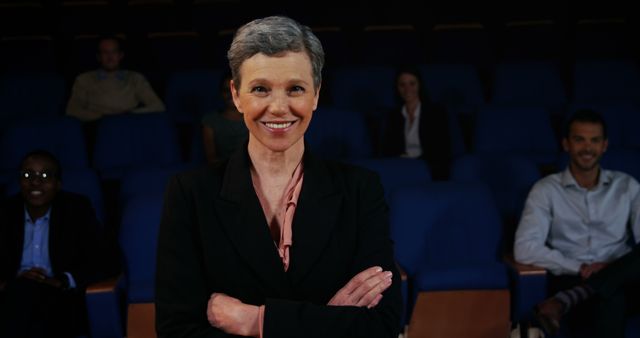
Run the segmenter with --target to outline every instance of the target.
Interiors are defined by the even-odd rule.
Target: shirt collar
[[[97,79],[100,80],[104,80],[108,78],[108,73],[102,69],[98,69],[97,74]],[[116,79],[120,80],[124,80],[125,76],[125,72],[122,70],[117,70],[115,74]]]
[[[562,172],[561,177],[561,182],[564,187],[570,187],[572,186],[579,187],[579,186],[572,174],[568,165],[567,168]],[[605,186],[609,185],[613,179],[613,176],[611,171],[603,169],[604,168],[600,167],[600,173],[598,178],[598,182],[596,187]]]
[[[45,214],[40,218],[37,220],[42,220],[46,222],[48,222],[50,218],[51,209],[53,209],[50,206],[49,208]],[[31,223],[35,223],[31,218],[30,214],[28,212],[26,205],[24,207],[24,214],[25,220],[29,221]]]
[[[414,118],[416,118],[420,116],[421,108],[421,102],[419,102],[416,107],[414,114]],[[403,116],[405,119],[408,118],[408,113],[406,105],[403,105],[402,108],[401,112]]]

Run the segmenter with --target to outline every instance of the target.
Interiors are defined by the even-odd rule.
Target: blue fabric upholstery
[[[64,110],[66,103],[66,85],[63,77],[55,73],[45,72],[31,72],[27,73],[13,73],[0,76],[0,123],[5,124],[12,121],[35,118],[36,117],[50,117],[60,115]]]
[[[540,62],[521,62],[519,63],[508,63],[498,65],[494,76],[492,102],[496,104],[513,105],[522,105],[537,106],[561,109],[567,103],[566,90],[563,83],[558,69],[556,65],[552,63]]]
[[[427,93],[432,101],[445,105],[452,115],[474,115],[479,107],[485,103],[483,88],[477,71],[474,66],[467,64],[429,64],[420,67],[422,77]]]
[[[535,163],[526,157],[493,155],[467,155],[456,160],[452,167],[451,180],[465,182],[483,182],[490,187],[499,210],[504,218],[519,219],[526,198],[533,184],[540,179],[540,173]]]
[[[103,118],[98,126],[94,156],[94,166],[99,172],[103,179],[121,179],[127,170],[138,168],[149,168],[166,166],[176,164],[181,161],[175,128],[166,114],[150,113],[152,114],[128,114],[112,116]]]
[[[333,104],[338,108],[356,111],[375,116],[381,116],[387,111],[396,106],[394,79],[395,71],[392,67],[374,66],[360,66],[356,67],[345,67],[334,70],[329,76],[329,93]],[[338,125],[342,121],[333,121]]]
[[[375,159],[359,159],[349,161],[352,163],[366,168],[373,171],[377,172],[380,177],[387,199],[389,198],[391,193],[397,189],[405,187],[420,186],[427,184],[431,181],[431,177],[429,168],[425,161],[420,159],[394,158],[377,158]]]
[[[150,194],[148,195],[139,195],[129,199],[124,207],[119,240],[125,260],[125,271],[128,303],[154,302],[154,294],[157,239],[161,217],[163,194]]]
[[[360,158],[366,158],[372,156],[372,152],[371,138],[363,116],[353,111],[323,107],[314,112],[313,117],[305,136],[305,140],[316,155],[327,158],[337,159]]]
[[[47,150],[56,156],[60,162],[63,170],[83,169],[88,167],[87,151],[81,124],[77,119],[63,117],[48,117],[21,121],[10,125],[0,139],[0,183],[7,183],[16,178],[17,170],[24,155],[33,150],[40,149]]]
[[[167,112],[175,121],[185,123],[195,123],[199,124],[203,114],[218,111],[223,105],[222,99],[219,88],[221,79],[223,75],[221,70],[189,70],[185,71],[175,72],[170,75],[167,82],[165,104],[166,102]]]
[[[391,236],[395,243],[395,253],[397,261],[404,269],[410,279],[409,298],[405,300],[407,314],[404,318],[410,318],[415,297],[419,291],[429,291],[483,289],[500,289],[508,287],[507,270],[499,258],[501,235],[501,226],[500,217],[489,190],[484,184],[476,183],[438,182],[425,186],[400,189],[392,194],[390,206]]]
[[[637,93],[640,92],[640,71],[635,63],[631,61],[617,60],[600,60],[596,61],[580,61],[575,64],[574,73],[574,100],[581,103],[588,102],[609,102],[632,101],[637,100]]]
[[[557,157],[559,149],[559,143],[555,137],[547,111],[541,108],[531,107],[499,106],[485,106],[478,112],[474,138],[475,153],[519,154],[531,158],[538,164],[546,164],[553,163]]]

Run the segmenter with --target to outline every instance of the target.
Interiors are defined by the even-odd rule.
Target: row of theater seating
[[[637,104],[640,91],[640,73],[635,63],[621,60],[578,62],[574,68],[573,85],[569,86],[562,81],[557,67],[552,63],[529,62],[499,65],[494,75],[494,81],[490,90],[482,85],[475,67],[470,65],[434,64],[420,66],[425,89],[430,99],[447,107],[453,121],[460,119],[460,123],[450,126],[455,155],[470,151],[492,151],[496,147],[542,153],[546,161],[557,152],[559,129],[567,114],[580,108],[591,108],[601,112],[608,121],[611,129],[611,145],[615,147],[637,147],[640,143],[634,130],[639,114]],[[386,113],[397,105],[393,84],[394,68],[360,66],[327,69],[321,107],[330,110],[334,108],[356,112],[344,117],[354,120],[354,124],[341,123],[339,127],[347,130],[336,130],[336,124],[314,127],[324,133],[339,135],[361,127],[358,120],[364,120],[366,127],[363,132],[369,135],[375,152],[382,141]],[[0,133],[14,122],[61,115],[68,96],[64,80],[57,75],[45,73],[0,75]],[[203,114],[220,109],[221,100],[217,89],[222,75],[222,70],[192,70],[173,73],[168,79],[164,97],[168,114],[173,122],[184,125],[197,124]],[[193,136],[188,126],[187,141],[182,143],[199,145],[197,132]],[[359,157],[371,155],[365,151],[348,153],[342,156]],[[322,124],[323,108],[316,115],[317,124]],[[356,139],[365,140],[359,134]],[[359,148],[367,149],[366,143]],[[484,95],[490,91],[489,99]]]
[[[461,156],[453,165],[451,182],[430,184],[429,170],[424,161],[403,159],[351,159],[347,161],[372,169],[379,173],[391,208],[392,234],[397,244],[397,259],[414,281],[413,291],[470,288],[492,288],[505,289],[508,274],[499,257],[510,245],[509,233],[518,217],[527,193],[540,174],[535,161],[525,154],[516,155],[512,152],[495,152]],[[113,167],[99,171],[101,178],[121,180],[119,203],[122,211],[119,238],[126,260],[125,277],[120,282],[121,292],[127,291],[128,305],[151,302],[153,298],[153,258],[155,254],[155,242],[147,239],[156,237],[164,187],[169,176],[188,168],[188,164],[167,160],[165,154],[171,150],[161,143],[171,139],[172,124],[165,114],[117,116],[103,120],[98,132],[98,141],[105,136],[104,146],[95,148],[94,164],[101,163],[101,151],[108,151],[117,161]],[[63,184],[67,189],[89,195],[100,217],[105,218],[99,177],[88,165],[87,159],[83,156],[81,128],[78,121],[61,117],[56,123],[52,120],[25,124],[23,129],[15,130],[14,142],[3,141],[3,154],[15,150],[13,163],[27,150],[36,147],[60,147],[53,150],[65,165]],[[640,152],[628,149],[608,152],[604,158],[605,167],[630,171],[638,179],[640,171],[632,172],[629,168],[640,168]],[[513,290],[512,314],[514,319],[521,318],[544,291],[539,279],[522,283],[537,283],[537,291]],[[109,296],[95,292],[89,296],[106,298],[89,307],[95,324],[104,326],[95,332],[107,333],[122,329],[118,324],[99,322],[107,318],[114,319],[121,315],[109,317]],[[426,226],[424,235],[419,232],[420,224],[434,224],[454,224],[461,227]],[[460,244],[460,254],[442,253],[441,248],[453,248]],[[7,192],[17,192],[15,180]],[[468,257],[484,257],[481,262]],[[9,178],[15,169],[6,172]],[[413,294],[406,289],[406,298]],[[328,150],[339,149],[333,144]],[[429,186],[422,192],[420,186]],[[561,165],[567,159],[559,159]]]
[[[485,86],[479,77],[477,68],[469,64],[425,64],[417,66],[424,80],[425,93],[434,101],[446,104],[456,113],[472,113],[484,104],[538,106],[557,112],[570,103],[581,104],[599,102],[636,102],[640,88],[640,72],[636,63],[620,59],[576,62],[572,67],[570,81],[566,81],[558,62],[528,62],[504,63],[496,65],[490,85]],[[394,85],[395,68],[388,66],[366,66],[328,67],[325,72],[323,99],[339,107],[367,113],[381,113],[397,104]],[[63,111],[70,83],[65,82],[64,78],[54,73],[36,72],[32,73],[12,73],[0,75],[0,114],[21,116],[55,114]],[[197,116],[220,107],[221,103],[218,89],[225,67],[217,69],[201,69],[177,71],[167,75],[165,88],[157,88],[164,98],[171,114],[179,116],[190,115]]]
[[[391,236],[395,243],[395,255],[398,263],[404,270],[408,279],[403,280],[403,295],[406,306],[402,322],[409,325],[409,333],[415,337],[420,330],[445,330],[451,336],[461,336],[494,337],[505,336],[510,321],[528,320],[532,306],[544,298],[546,292],[544,271],[505,263],[503,257],[504,238],[500,210],[495,202],[508,192],[513,196],[525,193],[539,175],[534,164],[522,158],[503,157],[498,164],[496,159],[473,156],[462,161],[459,166],[458,181],[431,183],[428,169],[422,161],[406,159],[386,159],[351,161],[356,164],[378,172],[385,190],[390,209]],[[123,278],[88,289],[88,304],[93,337],[120,337],[124,335],[123,327],[127,327],[126,335],[132,337],[149,336],[153,329],[153,312],[156,239],[162,210],[162,193],[138,188],[124,204],[120,241],[126,261]],[[628,326],[627,337],[634,337],[640,328],[637,317]],[[493,172],[494,181],[483,176],[486,166],[500,167],[503,172]],[[141,186],[150,187],[151,174],[139,176]],[[121,304],[119,300],[123,294],[129,315],[119,311]],[[519,186],[511,185],[511,177],[519,177]],[[517,208],[521,208],[522,196],[517,196],[519,202],[511,201]]]

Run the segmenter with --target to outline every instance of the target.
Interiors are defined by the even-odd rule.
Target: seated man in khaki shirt
[[[67,115],[73,116],[85,121],[94,121],[105,115],[111,115],[131,112],[135,113],[160,112],[165,111],[165,106],[155,93],[146,79],[142,74],[132,71],[120,69],[120,64],[124,56],[119,39],[114,37],[107,37],[99,39],[97,57],[100,64],[100,69],[80,74],[76,79],[73,86],[71,97],[67,106]]]

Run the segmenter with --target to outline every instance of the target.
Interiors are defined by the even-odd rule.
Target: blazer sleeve
[[[194,203],[185,192],[178,175],[169,182],[166,192],[157,249],[156,292],[156,330],[159,337],[231,337],[222,331],[211,326],[206,317],[206,313],[209,296],[206,285],[201,255],[197,247],[198,242],[195,230],[195,221],[189,208]]]
[[[402,306],[399,273],[394,262],[393,249],[389,231],[388,208],[384,199],[383,190],[377,175],[367,172],[359,179],[357,199],[359,197],[359,222],[358,249],[352,271],[352,276],[369,267],[378,265],[394,274],[392,285],[383,294],[382,301],[374,308],[319,305],[310,303],[276,299],[266,299],[263,329],[264,338],[309,337],[391,338],[396,337],[400,331],[400,317]]]
[[[74,262],[68,270],[64,268],[57,272],[67,272],[71,274],[76,284],[76,288],[81,289],[85,288],[89,284],[97,281],[100,269],[102,268],[102,257],[100,252],[102,248],[102,241],[99,235],[99,224],[94,210],[89,199],[85,197],[76,197],[72,199],[69,197],[72,203],[67,206],[71,208],[66,211],[69,218],[74,225],[73,230],[78,234],[75,243],[79,249],[75,255]]]

